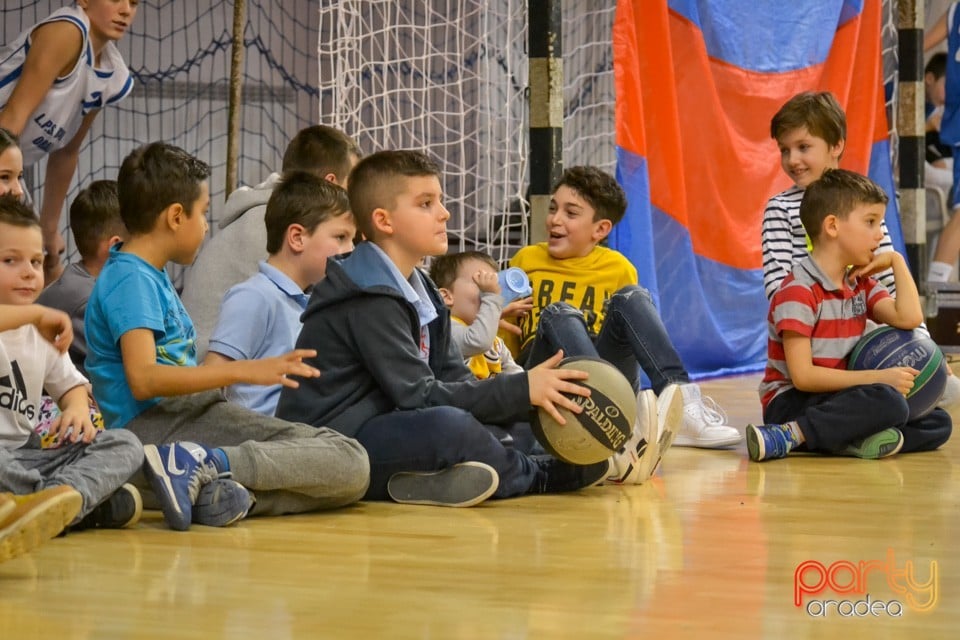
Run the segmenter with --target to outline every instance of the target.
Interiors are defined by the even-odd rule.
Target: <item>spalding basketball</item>
[[[564,461],[579,465],[595,464],[609,458],[622,447],[631,436],[636,417],[637,407],[636,396],[629,382],[616,367],[603,360],[587,357],[570,357],[561,361],[557,368],[582,370],[588,373],[590,378],[574,382],[590,389],[592,394],[588,397],[570,394],[566,395],[583,408],[579,415],[562,408],[557,408],[567,423],[562,425],[540,407],[532,425],[534,433],[547,452]]]
[[[854,370],[878,369],[904,366],[914,368],[920,372],[916,377],[913,386],[906,396],[910,411],[910,421],[928,414],[935,408],[945,389],[948,374],[943,353],[933,340],[919,330],[909,331],[884,326],[864,335],[855,347],[848,359],[848,368]]]

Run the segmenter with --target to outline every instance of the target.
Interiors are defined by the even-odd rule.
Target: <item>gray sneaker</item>
[[[208,483],[201,488],[196,501],[192,507],[192,522],[201,525],[216,527],[225,527],[237,522],[245,517],[253,505],[252,494],[244,487],[235,481],[225,478],[219,478]]]
[[[391,498],[397,503],[456,507],[469,507],[483,502],[495,492],[499,484],[499,476],[491,466],[480,462],[470,461],[456,464],[437,472],[402,472],[394,474],[388,481],[387,490]]]

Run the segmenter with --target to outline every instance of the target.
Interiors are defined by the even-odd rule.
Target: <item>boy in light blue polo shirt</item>
[[[294,172],[283,176],[279,185],[275,187],[267,204],[265,216],[268,259],[259,263],[259,272],[227,291],[221,305],[218,321],[211,338],[205,364],[236,360],[257,359],[285,354],[293,349],[302,326],[300,318],[309,298],[305,291],[325,276],[327,258],[351,251],[356,230],[345,189],[308,172]],[[265,386],[246,384],[236,384],[227,388],[227,398],[259,413],[272,416],[275,411],[282,385]]]

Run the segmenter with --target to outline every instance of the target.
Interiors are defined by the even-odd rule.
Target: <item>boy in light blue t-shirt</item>
[[[259,272],[228,291],[222,302],[218,321],[211,337],[204,365],[279,356],[293,350],[302,325],[300,317],[306,307],[309,288],[325,276],[327,258],[352,251],[356,229],[344,188],[311,173],[300,171],[285,174],[270,196],[265,213],[268,259],[259,263]],[[274,416],[282,385],[234,384],[226,389],[227,398],[261,414]]]
[[[87,368],[108,429],[126,428],[144,442],[145,472],[170,527],[184,531],[193,522],[215,526],[232,524],[248,513],[278,515],[346,505],[361,499],[370,480],[367,454],[357,442],[328,429],[278,420],[226,401],[221,388],[236,383],[299,385],[298,379],[320,374],[301,360],[315,354],[309,350],[294,351],[277,357],[196,367],[195,329],[163,267],[169,260],[185,265],[194,259],[207,229],[205,214],[209,203],[208,166],[180,149],[160,142],[136,148],[124,161],[117,176],[120,209],[130,240],[113,248],[89,299],[86,317],[88,348]],[[256,491],[255,502],[247,490]]]

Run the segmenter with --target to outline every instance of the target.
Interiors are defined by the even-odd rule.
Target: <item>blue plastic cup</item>
[[[532,290],[529,279],[526,274],[522,269],[513,267],[503,270],[498,273],[498,278],[504,303],[507,304],[516,299],[532,295]]]

